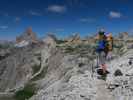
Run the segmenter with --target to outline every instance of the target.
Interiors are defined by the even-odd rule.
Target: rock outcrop
[[[68,44],[80,44],[81,43],[81,39],[79,34],[77,33],[73,35],[66,40]]]
[[[16,45],[14,46],[18,47],[22,47],[26,46],[30,44],[34,44],[38,43],[38,39],[36,33],[33,32],[31,27],[29,27],[23,34],[17,37],[16,38]]]
[[[119,34],[119,38],[125,40],[125,41],[128,40],[129,36],[130,35],[126,32],[121,33]]]
[[[15,48],[11,51],[9,56],[2,60],[0,62],[0,92],[5,92],[16,91],[20,88],[21,88],[28,82],[35,72],[37,72],[37,70],[35,70],[40,68],[40,64],[41,62],[39,58],[40,58],[41,47],[35,46],[37,47],[28,46],[30,47],[21,48],[21,49],[19,48]],[[39,67],[37,68],[34,67]]]
[[[130,50],[121,57],[117,59],[115,59],[109,63],[108,64],[108,69],[111,73],[107,76],[107,80],[105,81],[98,79],[96,74],[95,72],[92,78],[91,65],[91,63],[86,62],[85,64],[84,60],[78,59],[81,58],[75,55],[68,55],[57,57],[58,58],[62,60],[55,60],[56,64],[52,64],[54,60],[56,57],[52,56],[53,60],[49,60],[53,66],[48,65],[48,69],[47,70],[48,74],[46,74],[45,78],[39,81],[39,85],[41,89],[37,92],[38,93],[29,100],[33,100],[81,100],[127,100],[125,99],[132,100],[133,93],[132,92],[132,81],[133,83],[131,76],[133,75],[133,71],[131,70],[133,66],[128,64],[128,58],[133,56],[133,50]],[[118,70],[117,69],[121,70],[122,75],[116,75],[115,77],[114,73]],[[56,53],[58,56],[62,53]],[[83,63],[82,66],[81,68],[81,63]],[[85,59],[84,56],[83,59]]]
[[[55,35],[51,33],[52,34],[49,33],[43,40],[43,42],[47,45],[51,47],[55,47],[56,45],[56,40],[57,40]]]

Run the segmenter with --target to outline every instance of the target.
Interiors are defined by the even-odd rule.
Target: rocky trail
[[[107,83],[105,81],[101,80],[100,80],[96,82],[97,84],[97,91],[96,100],[115,100],[113,96],[111,96],[111,94],[109,90],[107,88]]]

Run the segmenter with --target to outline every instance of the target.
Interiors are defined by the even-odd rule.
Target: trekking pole
[[[92,77],[94,77],[95,68],[98,67],[98,57],[96,53],[96,63],[93,59],[93,61],[91,65],[92,73]],[[96,65],[95,66],[95,64],[96,64]]]
[[[94,68],[93,63],[93,61],[91,65],[92,69],[92,77],[93,79]]]
[[[98,69],[99,65],[99,56],[100,55],[96,54],[96,66]]]
[[[94,67],[93,62],[94,64],[94,58],[91,62],[91,76],[93,79]],[[96,54],[94,52],[93,50],[93,54]]]

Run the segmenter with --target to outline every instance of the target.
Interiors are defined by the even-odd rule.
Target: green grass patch
[[[11,44],[0,44],[0,49],[4,49],[13,48],[15,47]]]
[[[65,49],[65,53],[71,53],[75,51],[75,48],[69,46]]]
[[[36,89],[35,90],[35,85],[33,84],[27,84],[23,89],[16,92],[14,97],[15,99],[16,100],[27,100],[32,97],[35,93]]]
[[[58,44],[62,44],[66,42],[67,41],[61,40],[57,40],[56,43]]]

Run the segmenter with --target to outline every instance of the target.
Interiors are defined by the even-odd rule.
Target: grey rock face
[[[113,92],[111,92],[115,98],[115,100],[132,100],[133,96],[132,92],[132,88],[133,88],[131,84],[133,82],[132,78],[133,72],[132,70],[133,66],[128,64],[128,59],[133,56],[133,50],[130,50],[130,51],[126,53],[120,58],[116,60],[112,61],[112,62],[109,66],[111,67],[109,68],[112,74],[109,75],[107,81],[109,84],[109,86],[113,86],[113,89],[111,91]],[[116,77],[116,76],[113,75],[113,71],[114,72],[118,69],[120,69],[122,74],[124,75],[120,76],[122,75]]]
[[[128,52],[120,58],[116,60],[117,59],[115,59],[108,64],[108,69],[110,72],[111,73],[107,76],[107,80],[105,81],[99,80],[94,74],[94,77],[92,77],[90,69],[91,67],[89,62],[88,64],[86,59],[85,61],[86,58],[83,57],[82,59],[75,55],[65,55],[60,58],[59,56],[60,54],[56,53],[54,57],[53,55],[52,58],[49,58],[49,63],[52,65],[49,65],[47,72],[48,70],[48,72],[44,79],[40,80],[38,83],[40,84],[41,88],[37,93],[37,94],[33,96],[30,100],[124,100],[129,99],[127,100],[132,100],[132,78],[128,76],[124,76],[129,72],[131,76],[133,72],[133,71],[130,70],[130,72],[129,71],[129,69],[133,67],[128,64],[128,57],[131,57],[133,52],[132,50]],[[114,76],[114,72],[118,69],[120,69],[123,74],[123,76]],[[56,57],[56,56],[61,59],[62,60],[57,60]],[[54,59],[56,63],[53,62]],[[82,71],[84,73],[81,73],[81,69]],[[87,66],[88,66],[88,68],[84,67]],[[80,73],[79,71],[80,69]]]
[[[16,49],[12,52],[11,52],[12,54],[6,58],[4,60],[0,61],[0,91],[3,92],[12,90],[16,88],[23,87],[23,86],[29,79],[30,76],[31,78],[33,71],[32,66],[37,65],[41,64],[40,63],[36,56],[35,56],[33,52],[34,52],[33,48],[29,48],[31,47],[27,48]]]
[[[10,55],[10,50],[8,49],[0,49],[0,61],[4,59]]]
[[[54,48],[51,48],[50,52],[51,52],[49,57],[48,55],[48,61],[47,66],[48,64],[47,72],[44,78],[43,78],[36,83],[40,86],[40,90],[38,90],[37,94],[30,99],[33,100],[70,100],[81,100],[94,98],[95,94],[96,88],[92,88],[94,84],[90,71],[86,71],[90,69],[88,58],[84,57],[80,57],[77,55],[67,55],[63,53],[58,49]],[[43,54],[44,57],[41,58],[46,58],[46,54]],[[82,62],[82,66],[81,68],[81,64]],[[47,64],[45,63],[44,63],[45,65]]]

